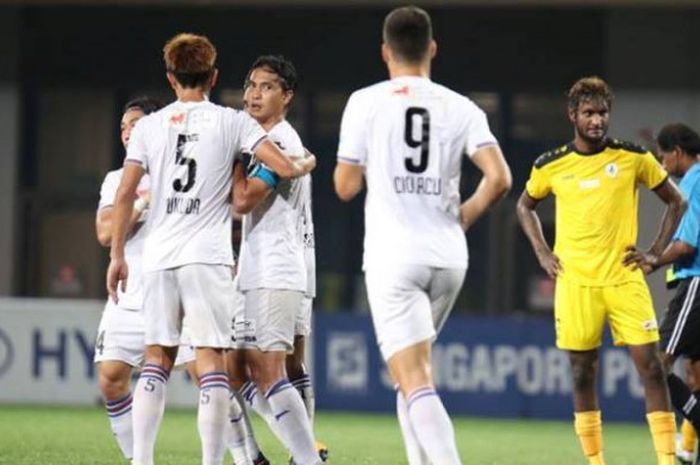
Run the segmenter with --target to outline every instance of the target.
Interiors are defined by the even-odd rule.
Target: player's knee
[[[294,354],[290,354],[285,361],[287,375],[290,380],[298,379],[305,374],[305,370],[302,359]]]
[[[660,358],[656,356],[652,356],[647,359],[640,367],[640,376],[644,381],[649,382],[664,383],[665,372],[663,364]]]
[[[595,381],[595,368],[592,363],[584,362],[576,362],[572,364],[572,377],[574,389],[578,391],[587,391],[593,389]]]
[[[104,398],[108,400],[115,400],[127,394],[129,389],[129,374],[122,371],[112,370],[101,370],[98,379],[99,388]]]

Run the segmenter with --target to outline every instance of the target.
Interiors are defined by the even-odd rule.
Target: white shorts
[[[467,269],[458,269],[438,268],[419,265],[388,265],[368,268],[365,273],[367,293],[378,344],[384,359],[388,361],[395,353],[419,342],[435,338],[444,324],[460,291]]]
[[[231,340],[230,349],[240,349],[244,348],[244,341],[236,338],[235,330],[236,326],[236,321],[241,322],[245,320],[245,297],[243,292],[239,290],[237,284],[238,274],[234,280],[235,284],[235,288],[233,302],[233,316],[231,326]]]
[[[110,299],[106,303],[98,329],[98,334],[95,346],[94,362],[99,363],[105,361],[119,361],[135,367],[140,367],[144,361],[144,352],[145,344],[144,340],[145,330],[144,320],[142,312],[134,310],[121,308]],[[193,348],[183,341],[179,348],[174,368],[179,368],[194,360],[195,356]]]
[[[151,345],[174,346],[179,344],[184,320],[189,330],[190,344],[195,347],[228,348],[230,344],[230,328],[232,317],[231,303],[234,293],[232,274],[232,268],[226,265],[192,264],[180,267],[143,273],[144,297],[145,343]]]
[[[238,347],[268,351],[280,351],[293,352],[295,322],[303,296],[303,292],[287,290],[261,289],[255,289],[244,292],[245,303],[242,319],[235,319],[234,338]]]
[[[304,295],[302,299],[298,313],[295,322],[294,335],[308,337],[311,331],[311,322],[312,314],[313,298],[306,295]]]

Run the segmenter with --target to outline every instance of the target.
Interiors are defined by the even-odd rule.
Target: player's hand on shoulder
[[[128,274],[128,265],[123,257],[119,257],[117,258],[112,258],[107,271],[106,282],[107,291],[110,297],[116,303],[118,303],[118,296],[117,291],[120,281],[122,292],[125,292],[127,288]]]
[[[625,255],[623,259],[623,265],[630,267],[634,270],[641,269],[646,274],[650,274],[658,268],[658,264],[659,256],[648,251],[643,251],[639,250],[634,246],[629,246],[625,248]]]

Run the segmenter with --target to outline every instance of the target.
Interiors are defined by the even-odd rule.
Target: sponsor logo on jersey
[[[594,189],[600,187],[600,180],[596,178],[592,179],[582,180],[579,183],[579,185],[580,189],[584,190],[589,189]]]
[[[169,120],[170,124],[175,125],[180,125],[184,124],[185,121],[186,113],[178,113],[180,114],[175,114],[171,116]]]

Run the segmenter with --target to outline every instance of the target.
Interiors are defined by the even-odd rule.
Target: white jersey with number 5
[[[338,162],[364,165],[367,188],[365,217],[364,268],[384,263],[421,265],[445,268],[466,268],[468,259],[466,240],[459,221],[461,158],[465,154],[471,156],[480,148],[497,143],[489,128],[485,114],[471,100],[426,78],[405,76],[376,84],[353,93],[347,103],[342,120],[338,153]]]
[[[144,248],[143,271],[162,270],[195,263],[233,265],[231,238],[231,207],[230,200],[233,162],[236,155],[242,151],[254,152],[256,145],[266,137],[264,130],[246,113],[213,104],[208,101],[186,103],[177,101],[154,113],[143,117],[134,128],[128,148],[126,163],[139,163],[150,174],[151,186],[150,213],[146,225],[148,232]]]

